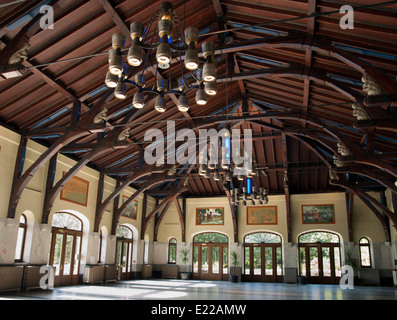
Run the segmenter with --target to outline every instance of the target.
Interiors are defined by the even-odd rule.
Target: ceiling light
[[[138,66],[142,63],[142,59],[141,48],[138,46],[134,44],[129,48],[127,59],[128,63],[132,66]]]
[[[119,79],[118,75],[115,75],[108,71],[105,80],[105,84],[110,88],[115,88],[117,85]]]
[[[141,92],[137,92],[134,94],[133,101],[133,106],[138,109],[139,109],[143,108],[145,104],[144,97],[143,93]]]
[[[201,87],[196,93],[196,97],[195,100],[198,105],[205,105],[207,102],[208,101],[207,96],[205,92]]]
[[[126,42],[125,35],[116,33],[112,35],[112,48],[109,52],[108,60],[109,64],[108,69],[109,73],[120,78],[106,76],[105,82],[108,87],[117,88],[116,80],[123,82],[122,89],[115,91],[115,96],[119,99],[125,99],[126,85],[132,85],[136,88],[132,103],[137,108],[142,108],[144,104],[143,96],[157,94],[156,111],[165,112],[166,95],[173,94],[179,96],[177,107],[182,113],[189,110],[188,100],[186,96],[187,91],[197,90],[196,103],[200,105],[205,105],[208,99],[207,95],[212,96],[217,93],[216,84],[216,59],[214,58],[215,46],[214,42],[205,42],[202,46],[203,58],[199,58],[197,46],[199,38],[199,29],[193,26],[184,27],[184,23],[174,11],[172,3],[168,1],[161,2],[160,10],[156,11],[150,18],[150,26],[144,26],[141,22],[135,21],[130,22],[129,39],[130,46],[127,51],[123,49]],[[159,69],[171,69],[171,64],[174,70],[179,66],[181,78],[171,79],[171,71],[160,74]],[[154,74],[155,80],[155,86],[145,87],[144,74]],[[157,84],[159,79],[168,81],[169,85],[178,82],[178,87],[164,86],[160,88]],[[137,67],[143,65],[143,70],[132,74],[129,66]],[[180,59],[172,59],[173,54],[182,58],[183,64]],[[150,57],[155,52],[155,61]],[[191,71],[187,73],[184,69]],[[132,72],[136,71],[132,67]],[[133,76],[134,81],[130,80]]]
[[[185,36],[186,42],[188,46],[188,49],[185,56],[185,60],[184,62],[187,69],[192,71],[197,69],[199,66],[199,60],[198,53],[195,47],[198,41],[199,30],[197,28],[193,27],[188,27],[185,31]]]
[[[126,91],[126,87],[125,83],[121,82],[119,82],[116,87],[115,89],[115,93],[114,94],[117,99],[124,100],[127,96]]]
[[[216,95],[217,91],[217,85],[216,81],[211,81],[213,82],[206,82],[204,88],[204,90],[206,94],[211,96]]]
[[[183,112],[187,112],[189,109],[189,102],[187,97],[185,96],[187,95],[181,95],[178,100],[178,104],[177,106],[179,111]]]
[[[162,96],[158,96],[156,99],[155,106],[155,110],[162,113],[166,111],[166,102],[164,97]]]

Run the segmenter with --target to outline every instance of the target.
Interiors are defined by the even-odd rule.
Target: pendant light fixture
[[[110,88],[115,88],[115,98],[125,100],[128,96],[128,86],[136,87],[136,91],[133,95],[132,103],[135,108],[145,108],[146,100],[155,98],[155,108],[159,113],[167,110],[166,102],[172,99],[165,99],[169,95],[174,95],[178,98],[177,107],[179,111],[186,112],[190,109],[187,91],[196,90],[195,103],[203,107],[208,101],[208,97],[217,95],[215,46],[214,42],[204,42],[201,46],[201,58],[198,51],[199,37],[199,30],[191,25],[185,28],[180,18],[169,1],[163,1],[159,10],[151,16],[147,26],[138,21],[131,22],[129,35],[131,47],[123,49],[126,41],[125,36],[117,33],[112,35],[112,48],[109,52],[109,67],[104,83]],[[155,74],[155,86],[146,88],[144,74]],[[167,80],[167,87],[158,87],[158,80]],[[178,68],[169,69],[174,64],[178,64]],[[169,71],[163,74],[159,74],[161,69]]]

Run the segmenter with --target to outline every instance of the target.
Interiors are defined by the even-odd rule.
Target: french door
[[[82,231],[71,230],[53,227],[52,232],[50,256],[49,264],[55,267],[55,275],[54,284],[57,286],[73,285],[78,283],[80,260]]]
[[[116,247],[116,265],[119,266],[119,280],[127,280],[131,278],[132,268],[132,256],[133,240],[131,239],[117,238]]]
[[[244,246],[244,281],[273,282],[282,282],[282,263],[281,244],[255,243],[246,243]]]
[[[228,280],[228,244],[222,243],[195,243],[193,249],[193,279],[202,280]]]
[[[341,276],[340,252],[340,248],[339,244],[331,243],[308,243],[306,244],[299,244],[299,253],[300,275],[308,277],[308,283],[331,284],[338,284]]]

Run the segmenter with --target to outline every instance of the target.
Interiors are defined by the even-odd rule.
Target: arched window
[[[371,268],[372,266],[371,256],[370,245],[370,241],[366,238],[364,237],[359,240],[360,260],[360,264],[362,268]]]
[[[228,243],[228,237],[225,235],[218,233],[202,233],[197,235],[196,235],[193,240],[194,243],[205,243],[209,242],[218,243]]]
[[[177,246],[176,248],[177,243],[176,239],[172,238],[171,240],[170,238],[168,249],[168,263],[173,264],[177,263],[176,262],[176,258]]]
[[[69,213],[65,212],[59,212],[54,214],[52,222],[52,227],[71,230],[80,231],[82,231],[82,222],[80,219],[73,215]]]
[[[316,232],[311,232],[305,233],[299,236],[299,243],[340,243],[339,236],[333,233],[329,232],[315,231]]]
[[[259,233],[254,233],[246,235],[244,239],[244,243],[281,243],[281,237],[278,235],[273,233],[263,232],[257,232]]]
[[[27,225],[27,220],[25,215],[21,214],[19,227],[18,232],[16,247],[15,256],[15,262],[22,262],[25,244]]]

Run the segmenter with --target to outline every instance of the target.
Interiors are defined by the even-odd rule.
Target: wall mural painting
[[[76,177],[72,177],[65,185],[60,194],[60,199],[75,203],[76,204],[80,205],[87,206],[87,202],[89,186],[89,182],[80,178]],[[63,175],[67,173],[63,172]]]
[[[196,208],[196,225],[223,225],[224,223],[224,208]]]
[[[136,200],[134,200],[130,202],[122,212],[121,215],[124,217],[130,218],[135,220],[137,219],[138,201]],[[128,197],[123,195],[123,203],[127,201],[130,198]]]
[[[329,204],[325,205],[302,205],[302,223],[307,224],[320,224],[335,223],[334,206],[333,204]]]
[[[247,208],[247,224],[250,225],[273,225],[277,224],[277,206],[250,206],[248,207]]]

